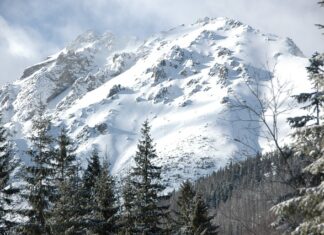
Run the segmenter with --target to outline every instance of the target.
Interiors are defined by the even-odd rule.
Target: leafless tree
[[[263,73],[263,77],[255,71],[243,81],[241,86],[245,93],[248,100],[237,93],[232,92],[228,104],[230,112],[237,111],[244,111],[242,112],[235,112],[236,116],[229,121],[234,122],[246,122],[258,124],[253,127],[247,126],[248,132],[253,136],[257,135],[262,138],[264,138],[271,147],[280,154],[284,161],[284,165],[291,178],[295,175],[292,168],[291,170],[291,165],[288,161],[289,153],[285,150],[285,146],[280,143],[282,134],[279,128],[279,120],[295,107],[293,100],[290,98],[292,94],[292,88],[291,84],[281,81],[280,77],[274,76],[275,72],[275,65],[272,70],[266,69],[263,71],[273,71],[269,72]],[[244,137],[238,137],[233,140],[256,151],[257,151],[249,142],[249,140]],[[282,181],[286,184],[286,179]]]
[[[273,215],[269,212],[269,208],[276,203],[277,198],[289,192],[297,191],[297,187],[292,180],[298,171],[299,163],[294,163],[295,159],[292,159],[291,154],[281,141],[281,138],[288,133],[281,133],[280,122],[284,120],[292,109],[296,107],[294,100],[290,98],[293,90],[291,84],[284,81],[279,77],[274,75],[276,66],[271,70],[267,68],[261,71],[253,71],[240,82],[238,89],[234,89],[229,93],[228,110],[231,114],[228,121],[242,123],[239,128],[246,128],[248,136],[236,136],[233,140],[241,145],[249,151],[257,155],[258,149],[253,141],[249,140],[249,136],[253,138],[260,137],[264,139],[274,152],[278,154],[282,163],[275,163],[277,175],[262,182],[262,185],[254,187],[238,189],[230,199],[223,205],[218,208],[218,219],[220,224],[224,223],[231,227],[226,230],[239,234],[279,234],[269,226],[273,220]],[[242,152],[238,154],[246,154]]]

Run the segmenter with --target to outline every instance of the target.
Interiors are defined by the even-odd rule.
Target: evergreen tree
[[[321,183],[324,178],[323,168],[317,174],[308,170],[308,165],[312,165],[316,162],[320,162],[319,159],[324,159],[324,129],[320,122],[319,109],[315,117],[316,121],[316,125],[303,127],[306,123],[302,125],[294,125],[292,126],[298,129],[291,135],[294,139],[294,143],[292,146],[293,153],[290,155],[298,157],[296,160],[306,166],[304,170],[298,169],[294,178],[288,180],[293,181],[296,188],[293,193],[291,193],[284,198],[286,199],[271,209],[273,210],[277,216],[277,220],[273,225],[286,234],[318,234],[313,231],[319,231],[323,228],[318,228],[324,221],[324,214],[319,213],[318,209],[320,206],[318,200],[323,200],[323,197],[318,197],[318,194],[321,189]],[[318,82],[318,87],[321,87]],[[283,172],[279,172],[280,175]]]
[[[94,193],[94,199],[95,203],[94,212],[94,216],[93,220],[95,224],[94,228],[92,230],[95,234],[102,235],[107,235],[116,233],[118,227],[117,222],[117,213],[119,208],[116,204],[117,200],[115,194],[114,187],[115,189],[115,183],[113,178],[109,172],[109,165],[106,160],[103,165],[99,176],[95,184]]]
[[[34,235],[43,234],[50,234],[50,231],[48,223],[48,219],[50,215],[50,204],[53,199],[54,192],[54,188],[52,180],[54,172],[52,162],[53,164],[54,152],[52,145],[53,143],[53,138],[49,135],[50,125],[50,120],[45,114],[45,105],[40,104],[32,121],[32,134],[30,138],[31,146],[27,152],[29,155],[32,163],[26,167],[25,181],[26,180],[28,184],[28,193],[23,195],[28,201],[30,208],[22,212],[28,217],[28,221],[23,226],[22,230],[23,234],[29,234]]]
[[[58,147],[56,150],[55,159],[54,163],[55,165],[56,178],[61,182],[66,178],[74,174],[75,168],[75,163],[76,157],[74,153],[75,150],[73,144],[72,140],[68,137],[67,132],[67,130],[63,127],[60,134],[57,139]]]
[[[98,225],[96,218],[95,220],[96,214],[96,209],[97,207],[95,199],[95,186],[100,176],[101,172],[101,167],[99,159],[99,155],[98,151],[95,147],[91,154],[86,170],[84,171],[82,181],[80,187],[77,188],[77,193],[78,197],[74,203],[78,204],[78,213],[73,217],[73,221],[80,226],[72,229],[71,231],[75,231],[76,228],[80,232],[76,234],[92,234],[92,230]]]
[[[87,229],[89,226],[89,221],[85,219],[85,216],[89,211],[87,206],[89,202],[87,196],[83,183],[80,177],[76,166],[73,175],[63,181],[59,183],[59,193],[60,197],[58,199],[55,203],[51,219],[51,230],[53,234],[63,235],[86,234]]]
[[[129,174],[124,181],[125,182],[122,189],[123,207],[121,222],[121,234],[128,235],[129,235],[133,234],[135,225],[134,211],[135,205],[134,207],[135,199],[135,190],[131,182],[131,180]]]
[[[140,232],[142,234],[162,234],[161,224],[161,220],[163,213],[158,205],[159,198],[159,194],[165,188],[160,183],[161,168],[153,164],[152,161],[157,158],[155,147],[152,139],[150,135],[150,127],[148,121],[144,121],[141,131],[142,136],[138,144],[138,149],[135,156],[135,166],[132,170],[131,175],[131,180],[135,193],[134,213],[135,221],[135,228],[136,232]]]
[[[88,163],[87,169],[85,170],[83,178],[84,182],[84,187],[90,191],[94,188],[95,184],[96,181],[99,176],[101,171],[101,167],[100,163],[98,150],[95,147],[92,152],[92,154]]]
[[[314,106],[316,116],[307,117],[308,120],[316,119],[316,125],[304,128],[300,128],[294,135],[297,139],[296,154],[301,157],[303,156],[309,160],[309,165],[305,167],[302,173],[303,183],[295,195],[273,207],[272,209],[277,216],[277,220],[274,225],[282,229],[286,234],[289,233],[297,235],[312,234],[323,234],[324,228],[324,195],[324,126],[320,124],[320,107],[323,107],[324,101],[324,54],[315,53],[310,60],[310,66],[307,68],[309,77],[316,91],[312,94],[305,93],[301,99],[312,103],[304,108]],[[287,121],[293,124],[293,127],[303,127],[307,122],[305,120],[303,125],[298,125],[298,120],[291,119]],[[324,2],[320,1],[322,7]]]
[[[310,63],[311,64],[307,67],[306,68],[308,72],[310,81],[311,81],[314,87],[317,91],[323,91],[324,87],[324,55],[317,52],[315,52],[312,56],[309,61]]]
[[[181,235],[217,234],[217,230],[218,226],[212,225],[211,221],[212,217],[208,215],[208,208],[201,196],[196,194],[192,184],[188,181],[185,181],[181,186],[177,203],[178,211],[175,212],[175,220],[176,222],[175,233]]]
[[[324,72],[323,68],[324,64],[324,54],[315,53],[310,60],[310,64],[307,68],[309,78],[312,83],[314,90],[313,92],[305,93],[301,93],[297,95],[293,96],[297,101],[299,103],[305,104],[302,108],[311,112],[310,114],[289,118],[288,119],[289,124],[293,127],[298,128],[305,126],[309,121],[314,120],[316,125],[320,125],[320,111],[324,104]]]
[[[273,207],[272,210],[277,216],[277,220],[274,224],[278,229],[283,231],[286,234],[290,233],[295,235],[314,234],[319,234],[323,231],[324,215],[323,211],[324,191],[324,126],[311,126],[298,131],[298,137],[297,142],[298,148],[296,153],[299,157],[303,157],[308,159],[310,163],[304,169],[301,173],[301,177],[303,180],[297,192],[293,196]]]
[[[13,161],[11,146],[7,137],[8,135],[6,129],[2,126],[1,117],[0,113],[0,234],[4,234],[13,227],[15,223],[6,219],[5,216],[11,212],[8,207],[12,202],[12,196],[18,193],[18,189],[13,188],[9,183],[10,175],[15,168],[16,164]]]
[[[76,223],[81,225],[78,229],[83,232],[82,234],[92,234],[95,232],[99,234],[105,234],[101,233],[105,227],[110,221],[105,221],[105,217],[103,217],[103,213],[107,213],[108,208],[103,208],[98,205],[98,203],[106,203],[103,198],[98,195],[102,193],[103,188],[99,187],[99,180],[103,180],[105,176],[108,181],[104,184],[113,183],[109,181],[108,177],[105,172],[103,178],[101,178],[101,174],[103,170],[99,160],[99,156],[98,152],[96,148],[94,148],[91,155],[90,159],[88,161],[88,165],[83,175],[81,188],[79,188],[77,192],[78,194],[78,203],[81,203],[79,208],[79,212],[74,219]],[[106,197],[108,194],[109,189],[106,190]],[[99,193],[96,195],[96,191]],[[103,201],[98,201],[99,199]]]
[[[180,227],[180,231],[189,231],[191,226],[192,216],[193,211],[194,207],[194,200],[196,193],[191,182],[187,180],[181,184],[179,195],[179,197],[177,201],[177,205],[178,209],[175,213],[176,217],[175,221],[177,226],[175,227]]]
[[[212,235],[217,234],[217,230],[218,226],[216,226],[212,225],[211,221],[212,217],[208,215],[208,210],[207,206],[199,194],[195,198],[195,202],[192,219],[192,234],[195,235]]]

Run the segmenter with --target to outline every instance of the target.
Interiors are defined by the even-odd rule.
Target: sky
[[[63,48],[80,34],[88,30],[93,30],[100,33],[111,32],[117,36],[128,37],[135,37],[142,39],[158,32],[172,28],[181,24],[188,24],[196,22],[199,18],[210,17],[218,17],[223,16],[239,20],[251,26],[264,32],[292,38],[306,56],[310,56],[314,51],[324,52],[324,34],[313,25],[320,23],[324,24],[324,8],[319,7],[316,0],[54,0],[0,0],[0,85],[19,79],[25,68],[41,61],[48,56]]]

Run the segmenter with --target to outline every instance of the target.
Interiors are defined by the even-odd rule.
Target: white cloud
[[[44,57],[43,53],[50,52],[51,48],[50,49],[51,44],[47,45],[33,30],[28,31],[21,28],[10,25],[0,16],[0,62],[0,85],[1,85],[19,78],[26,67],[38,61]],[[52,48],[53,50],[57,49]]]

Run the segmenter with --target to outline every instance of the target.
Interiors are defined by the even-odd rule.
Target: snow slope
[[[79,146],[77,152],[83,163],[94,146],[98,147],[103,155],[108,154],[114,175],[123,175],[132,163],[141,125],[145,119],[149,119],[152,126],[152,134],[155,141],[159,157],[156,161],[163,169],[163,179],[170,189],[179,184],[182,179],[194,179],[207,174],[224,165],[231,159],[241,159],[272,147],[263,137],[264,129],[257,121],[242,121],[251,115],[243,110],[230,110],[229,105],[232,99],[238,98],[257,108],[258,103],[245,84],[260,85],[262,95],[269,96],[268,89],[262,89],[275,81],[289,84],[293,94],[308,88],[306,70],[307,60],[292,40],[261,32],[236,20],[224,18],[209,19],[207,18],[190,25],[183,25],[150,37],[143,43],[121,42],[111,34],[97,35],[90,31],[83,34],[61,51],[38,64],[26,69],[19,80],[2,88],[0,92],[0,105],[6,122],[11,131],[22,156],[28,145],[26,138],[30,131],[30,121],[37,103],[41,99],[47,106],[47,112],[52,118],[57,130],[63,124],[68,127],[69,133]],[[279,122],[284,134],[279,135],[284,139],[289,131],[285,118],[295,110],[290,110]],[[23,157],[27,163],[29,158]],[[289,101],[288,97],[282,99]]]

